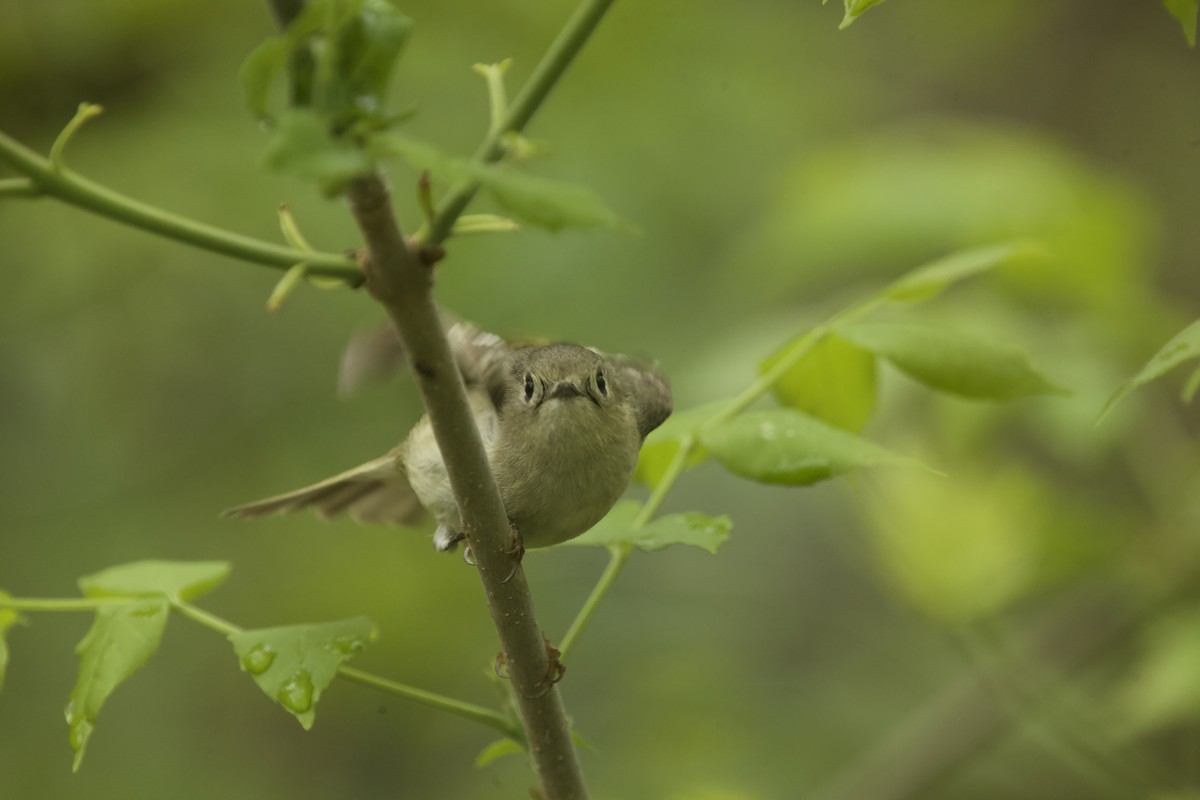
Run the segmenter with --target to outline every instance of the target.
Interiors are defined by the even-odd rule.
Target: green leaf
[[[772,391],[781,404],[795,408],[843,429],[857,433],[863,428],[874,410],[877,384],[875,354],[830,333],[822,338],[772,384]],[[760,374],[766,374],[778,365],[795,345],[810,334],[805,334],[786,343],[759,365]]]
[[[622,226],[621,220],[590,188],[582,185],[544,179],[507,168],[471,164],[473,174],[491,194],[500,206],[522,221],[553,231],[565,228],[588,229],[601,227],[614,228]]]
[[[896,454],[874,443],[828,425],[804,413],[789,408],[746,413],[701,432],[702,441],[712,455],[734,474],[764,483],[792,485],[809,485],[859,468],[887,464],[921,466],[915,460]]]
[[[1198,367],[1191,375],[1185,384],[1181,394],[1181,398],[1184,403],[1190,404],[1194,398],[1198,390],[1200,390],[1200,367]]]
[[[843,19],[838,29],[846,29],[859,16],[871,7],[884,1],[882,0],[844,0],[844,4],[845,10]]]
[[[411,35],[412,21],[387,0],[365,0],[355,14],[337,30],[334,46],[337,62],[335,88],[338,95],[333,112],[336,118],[353,109],[353,116],[378,116],[382,114],[388,86],[396,63],[402,54]]]
[[[224,581],[230,570],[228,562],[186,562],[147,560],[113,567],[79,579],[78,585],[86,597],[163,596],[170,600],[190,600],[210,591]]]
[[[692,545],[713,554],[728,538],[732,525],[728,516],[714,517],[694,512],[667,515],[655,519],[639,529],[634,529],[633,524],[642,507],[638,502],[624,501],[619,503],[596,525],[585,534],[563,543],[569,545],[606,547],[622,544],[633,546],[646,552],[656,551],[675,544]]]
[[[685,436],[696,433],[699,427],[728,405],[728,401],[717,401],[672,414],[659,428],[650,433],[641,449],[635,475],[636,479],[652,487],[657,485],[674,459]],[[703,447],[697,444],[689,455],[685,468],[689,468],[703,462],[707,457]]]
[[[1009,400],[1026,396],[1065,392],[1031,367],[1028,354],[1019,348],[1008,344],[994,342],[957,331],[926,325],[883,323],[861,323],[838,328],[838,334],[886,359],[906,374],[932,388],[969,398],[993,400]]]
[[[1170,14],[1176,18],[1180,24],[1189,47],[1195,48],[1198,12],[1198,0],[1163,0],[1164,5]]]
[[[350,180],[370,173],[374,167],[373,160],[366,153],[347,142],[333,137],[320,117],[313,110],[300,108],[287,111],[280,118],[267,149],[265,163],[271,169],[291,173],[306,180],[316,181],[327,196],[339,194]]]
[[[1196,320],[1166,343],[1147,363],[1138,373],[1123,383],[1107,402],[1101,414],[1101,418],[1120,400],[1127,394],[1141,386],[1163,375],[1180,364],[1200,357],[1200,320]],[[1187,400],[1196,392],[1195,383],[1200,379],[1192,375],[1185,386],[1184,395]]]
[[[259,119],[266,119],[270,117],[269,106],[270,89],[276,77],[286,66],[290,51],[288,42],[281,36],[272,36],[256,47],[244,60],[239,70],[239,78],[247,107]]]
[[[1016,241],[961,250],[918,267],[897,279],[884,290],[883,296],[891,301],[906,302],[922,301],[936,296],[949,286],[963,280],[993,269],[1012,259],[1043,252],[1039,245],[1026,241]]]
[[[506,756],[523,754],[526,750],[520,743],[510,738],[504,738],[493,742],[485,747],[476,758],[474,764],[476,768],[482,768],[499,759]]]
[[[315,706],[325,688],[333,681],[341,664],[377,638],[377,631],[373,622],[363,616],[349,619],[319,624],[298,625],[242,631],[229,636],[243,670],[249,673],[265,694],[295,716],[306,730],[311,727],[315,718]]]
[[[76,648],[80,661],[78,677],[65,712],[70,731],[68,740],[75,753],[73,770],[78,770],[101,707],[117,686],[139,669],[158,648],[168,616],[168,601],[164,598],[131,601],[123,604],[98,607],[92,627]]]
[[[23,620],[14,609],[0,609],[0,691],[3,687],[9,656],[6,635],[8,629]],[[0,591],[0,599],[7,599],[11,597],[7,592]]]

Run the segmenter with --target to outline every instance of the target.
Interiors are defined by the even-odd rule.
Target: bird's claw
[[[547,658],[547,670],[539,684],[541,691],[533,695],[526,695],[531,699],[540,698],[550,691],[563,677],[566,669],[561,660],[561,651],[553,645],[543,633],[543,637]],[[499,678],[507,680],[511,678],[508,668],[507,658],[505,652],[499,652],[496,657],[494,663],[494,671]]]
[[[506,552],[514,561],[512,568],[508,575],[501,581],[506,584],[516,573],[523,559],[525,549],[522,538],[519,531],[515,525],[510,522],[511,544],[511,548]]]

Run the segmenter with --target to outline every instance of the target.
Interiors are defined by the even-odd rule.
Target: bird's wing
[[[424,511],[399,466],[394,452],[307,487],[233,508],[223,512],[223,516],[251,518],[312,508],[322,519],[345,514],[358,521],[412,525],[423,519]]]
[[[611,368],[617,371],[619,384],[629,396],[636,411],[640,435],[643,439],[670,416],[673,406],[672,394],[669,382],[657,365],[647,364],[628,357],[609,357]]]

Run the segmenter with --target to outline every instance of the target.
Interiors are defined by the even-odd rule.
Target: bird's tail
[[[221,516],[253,518],[311,508],[323,519],[346,514],[357,521],[411,525],[421,521],[425,512],[399,466],[394,453],[383,456],[365,464],[307,487],[225,510]]]

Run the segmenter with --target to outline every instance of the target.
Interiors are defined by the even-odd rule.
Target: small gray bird
[[[672,396],[667,380],[657,368],[623,357],[606,356],[588,348],[565,343],[519,347],[461,321],[451,326],[447,332],[504,506],[525,548],[547,547],[570,539],[588,530],[608,512],[629,484],[644,438],[672,413]],[[450,550],[463,539],[461,519],[428,417],[421,417],[403,443],[377,459],[308,487],[225,511],[226,516],[255,517],[312,507],[322,518],[345,514],[357,520],[411,525],[420,521],[426,509],[438,522],[433,542],[438,550]]]

